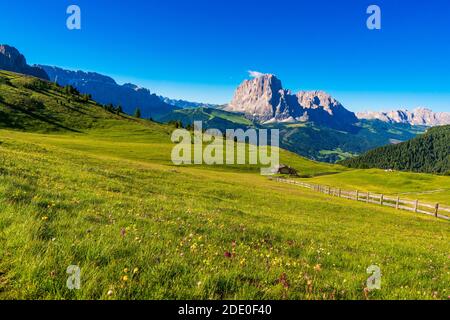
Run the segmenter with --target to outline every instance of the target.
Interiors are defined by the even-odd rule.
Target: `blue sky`
[[[204,102],[225,103],[231,99],[235,87],[248,76],[247,70],[276,74],[286,87],[294,91],[318,89],[330,92],[350,110],[408,108],[428,106],[438,111],[450,111],[450,0],[415,1],[397,0],[317,0],[313,1],[293,0],[262,1],[250,0],[131,0],[123,1],[97,0],[46,0],[32,2],[28,0],[0,0],[0,42],[15,46],[26,55],[29,62],[100,72],[112,76],[120,82],[130,81],[146,87],[159,94]],[[82,11],[82,30],[72,32],[66,28],[66,8],[71,4],[78,4]],[[366,29],[366,9],[371,4],[380,5],[382,12],[382,29],[373,31]]]

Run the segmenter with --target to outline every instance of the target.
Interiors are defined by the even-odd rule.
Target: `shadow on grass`
[[[22,107],[3,102],[4,104],[12,110],[21,112],[27,115],[32,118],[49,124],[62,129],[73,132],[80,133],[82,132],[65,126],[60,123],[53,117],[49,115],[44,116],[37,114],[33,113],[32,111]],[[4,122],[8,127],[16,129],[24,129],[22,125],[17,124],[14,120],[16,120],[4,112],[0,113],[0,123]]]

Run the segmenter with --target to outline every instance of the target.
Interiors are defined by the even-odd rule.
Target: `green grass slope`
[[[90,100],[86,101],[80,94],[70,94],[56,84],[35,78],[0,70],[0,128],[44,133],[49,132],[59,132],[63,133],[74,132],[83,132],[89,130],[99,130],[126,126],[144,127],[149,130],[153,128],[152,132],[158,135],[163,127],[151,122],[130,117],[122,113],[116,114],[107,110],[102,106]]]
[[[342,164],[353,168],[375,168],[390,169],[406,171],[431,173],[450,174],[450,125],[439,127],[431,128],[428,132],[409,141],[395,145],[386,146],[372,150],[361,156],[343,161]]]
[[[48,89],[41,91],[22,89],[18,85],[2,84],[0,93],[7,103],[0,102],[0,110],[9,117],[0,117],[4,129],[0,129],[0,299],[406,299],[448,299],[450,236],[448,221],[372,205],[333,198],[289,185],[280,184],[259,175],[256,166],[173,166],[170,161],[172,127],[112,114],[90,102],[82,105],[53,88],[57,100],[71,99],[67,106],[56,104],[49,98],[40,109],[20,110],[12,101],[11,89],[16,97],[28,93],[42,99],[49,94]],[[330,172],[336,176],[350,170],[338,166],[316,163],[282,150],[282,161],[314,176]],[[366,291],[367,268],[377,264],[382,270],[382,290]],[[66,269],[70,264],[81,267],[81,289],[68,291]],[[54,124],[35,117],[42,112],[50,113]],[[69,115],[82,117],[73,107],[83,109],[86,119],[71,119]],[[51,114],[59,109],[63,114]]]
[[[114,154],[114,150],[123,148],[126,143],[115,145],[93,137],[91,143],[99,146],[99,151],[71,148],[40,135],[1,131],[0,163],[0,298],[63,299],[178,299],[182,298],[215,299],[365,299],[366,268],[375,263],[383,270],[383,289],[368,294],[369,298],[405,298],[446,299],[450,279],[448,254],[450,239],[448,221],[332,198],[287,185],[282,185],[253,173],[206,170],[194,167],[176,167],[159,162],[157,155],[146,160],[134,155]],[[80,266],[82,273],[81,291],[71,291],[66,288],[66,267],[73,264]],[[279,280],[285,274],[290,286],[286,287]],[[133,150],[137,144],[131,141],[128,150]]]
[[[432,204],[437,203],[450,207],[450,177],[430,174],[424,174],[404,172],[393,172],[377,169],[359,169],[355,170],[350,170],[335,174],[330,175],[318,176],[311,179],[301,179],[307,182],[331,186],[353,191],[358,190],[362,192],[372,192],[394,196],[400,196],[402,199],[419,200]]]

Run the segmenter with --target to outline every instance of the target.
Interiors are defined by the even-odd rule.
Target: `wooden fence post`
[[[370,201],[370,192],[367,192],[367,196],[366,201],[368,204]]]
[[[438,216],[439,204],[438,202],[435,206],[435,216],[437,219]]]
[[[418,210],[418,202],[420,201],[416,200],[415,202],[415,206],[414,210],[417,214]]]
[[[341,197],[341,188],[339,188],[338,191],[338,197]]]
[[[356,201],[359,201],[359,192],[360,191],[356,190]]]
[[[396,203],[396,208],[398,211],[399,208],[400,198],[398,195]]]
[[[383,205],[384,196],[385,195],[381,194],[380,199],[380,205]]]

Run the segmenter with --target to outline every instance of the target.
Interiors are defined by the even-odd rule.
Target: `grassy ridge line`
[[[383,208],[367,206],[277,184],[257,175],[232,172],[216,172],[199,168],[177,168],[149,162],[120,160],[53,145],[45,146],[45,137],[41,137],[41,146],[16,136],[2,139],[0,170],[0,249],[0,298],[71,299],[113,298],[122,299],[207,299],[229,298],[234,299],[365,299],[364,288],[367,277],[365,270],[371,264],[381,265],[383,273],[383,290],[369,293],[369,298],[414,298],[445,299],[447,294],[449,238],[448,225],[423,216],[406,214]],[[65,269],[70,264],[78,264],[83,270],[82,290],[74,292],[65,288]],[[289,287],[282,285],[279,280],[284,273]],[[230,251],[230,258],[223,255]]]
[[[91,100],[87,100],[81,95],[70,93],[56,84],[31,77],[0,70],[0,129],[45,133],[82,133],[88,131],[98,131],[115,128],[118,134],[120,127],[131,128],[138,136],[142,136],[142,132],[152,133],[159,137],[165,133],[169,134],[167,126],[160,125],[150,121],[134,118],[122,113],[111,112],[99,104]]]

